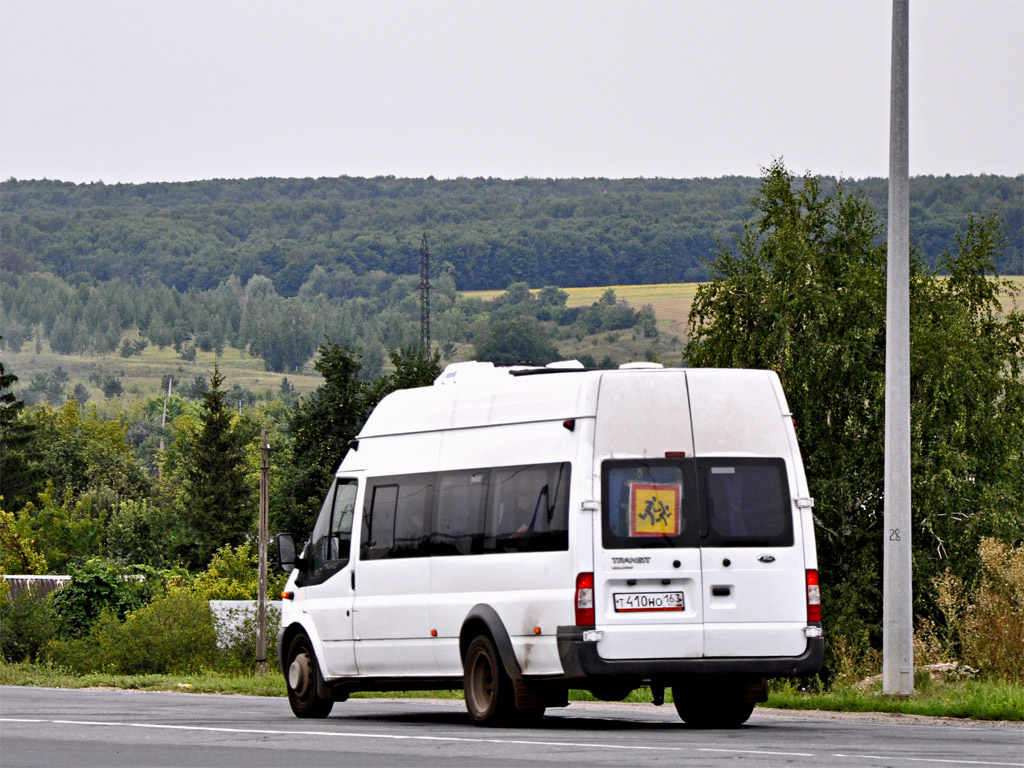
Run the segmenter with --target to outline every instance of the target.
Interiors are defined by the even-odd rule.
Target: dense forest
[[[74,286],[51,274],[35,273],[6,277],[0,319],[0,349],[16,353],[27,347],[41,351],[43,341],[57,355],[119,355],[124,358],[140,355],[148,348],[172,348],[181,361],[195,361],[198,350],[220,354],[229,346],[262,360],[266,371],[287,372],[303,370],[324,338],[361,349],[363,378],[372,379],[381,375],[389,352],[419,344],[419,304],[418,278],[375,271],[354,280],[367,295],[332,299],[305,284],[297,297],[280,297],[269,279],[255,274],[245,286],[233,276],[213,290],[179,292],[176,288],[159,285],[142,286],[115,280]],[[511,283],[505,292],[488,301],[458,295],[449,272],[434,277],[431,295],[433,339],[446,360],[452,359],[459,347],[472,347],[473,356],[497,362],[531,361],[544,364],[560,357],[559,344],[601,335],[606,341],[624,331],[641,342],[648,358],[659,352],[654,312],[650,305],[637,309],[618,299],[610,287],[592,306],[567,307],[567,292],[551,285],[532,293],[527,283]],[[30,403],[47,398],[52,403],[63,403],[67,396],[63,382],[39,373],[22,394]],[[597,362],[590,353],[580,357],[591,364]]]
[[[337,299],[380,288],[357,279],[375,271],[397,276],[417,274],[419,242],[426,233],[437,265],[452,275],[459,290],[500,289],[516,282],[560,287],[698,281],[708,278],[704,261],[742,229],[759,183],[757,178],[681,179],[428,179],[342,177],[313,179],[262,179],[113,185],[11,180],[0,184],[0,245],[6,275],[49,271],[74,286],[112,280],[173,287],[181,292],[213,290],[234,276],[244,285],[256,274],[269,279],[280,297],[293,297],[314,280],[316,291]],[[994,265],[1001,274],[1024,273],[1024,177],[915,177],[911,182],[911,236],[926,264],[934,266],[971,214],[997,215],[1003,223],[1009,244]],[[884,178],[841,182],[848,191],[862,194],[884,223],[888,190]],[[835,189],[836,179],[823,178],[823,189]]]
[[[342,177],[331,179],[265,179],[117,185],[11,180],[0,185],[3,294],[0,306],[0,345],[8,352],[45,341],[56,354],[138,354],[148,345],[173,348],[185,362],[196,352],[237,348],[263,360],[268,372],[302,371],[324,338],[360,347],[367,379],[381,375],[390,352],[419,342],[419,252],[425,234],[432,254],[431,320],[434,340],[447,360],[460,353],[542,361],[567,353],[579,355],[578,344],[628,330],[644,356],[678,355],[682,346],[658,344],[651,308],[615,307],[613,297],[584,310],[566,308],[557,287],[698,281],[708,277],[708,261],[744,229],[759,182],[753,178],[696,179],[452,180]],[[938,266],[971,215],[992,215],[1002,223],[1006,244],[995,257],[995,268],[1002,274],[1024,273],[1024,177],[916,177],[911,184],[913,238],[925,266]],[[848,183],[819,177],[821,189],[859,195],[883,224],[888,186],[881,178]],[[508,289],[502,301],[485,302],[460,296],[458,290]],[[54,387],[40,380],[33,385],[39,394]],[[535,302],[525,288],[546,288]]]

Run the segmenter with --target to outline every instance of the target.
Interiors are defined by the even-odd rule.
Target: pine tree
[[[216,365],[208,389],[203,395],[203,414],[201,426],[187,450],[186,491],[188,524],[193,537],[187,555],[192,567],[205,567],[217,550],[226,544],[234,546],[241,543],[251,528],[253,513],[246,505],[243,445],[232,423],[232,414],[223,389],[224,378]]]
[[[39,485],[39,479],[32,470],[34,448],[32,426],[18,416],[24,409],[25,402],[17,397],[11,389],[18,379],[16,375],[6,372],[2,361],[0,361],[0,455],[0,496],[3,500],[3,506],[10,510],[16,510],[32,499]]]

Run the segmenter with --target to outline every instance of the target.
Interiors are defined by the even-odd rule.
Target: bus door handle
[[[711,590],[712,596],[719,597],[723,597],[731,595],[731,586],[714,585]]]

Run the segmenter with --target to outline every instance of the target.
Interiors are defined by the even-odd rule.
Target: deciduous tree
[[[834,194],[824,194],[816,177],[794,178],[779,161],[766,170],[754,206],[755,216],[731,246],[723,246],[709,268],[713,280],[698,289],[689,322],[690,340],[684,355],[692,366],[769,368],[779,372],[796,422],[813,495],[827,620],[852,637],[877,639],[880,626],[883,492],[886,268],[882,229],[867,202],[840,185]],[[948,280],[914,260],[911,268],[912,425],[915,580],[921,586],[948,565],[961,575],[970,575],[982,535],[1014,538],[1024,527],[1021,450],[1024,441],[1024,383],[1021,376],[1022,335],[1020,313],[1002,314],[998,299],[1002,287],[993,269],[999,248],[998,223],[991,219],[971,219],[955,253],[942,260]],[[928,589],[918,591],[918,609],[928,611]]]
[[[493,322],[484,329],[475,342],[475,357],[479,360],[505,364],[521,362],[529,362],[537,364],[545,364],[556,360],[559,355],[557,347],[549,339],[544,327],[534,318],[527,316],[518,316]]]
[[[310,531],[314,517],[329,486],[331,477],[347,451],[349,442],[355,437],[365,418],[367,407],[367,384],[359,379],[361,366],[359,354],[354,348],[328,341],[321,346],[314,366],[324,379],[324,383],[308,396],[301,399],[294,409],[290,424],[294,456],[286,492],[290,502],[275,522],[279,530],[290,530],[298,534]]]

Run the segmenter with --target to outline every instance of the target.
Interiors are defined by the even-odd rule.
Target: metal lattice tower
[[[426,233],[422,239],[419,253],[420,273],[419,289],[420,293],[420,350],[424,355],[429,354],[431,340],[430,335],[430,252],[427,242]]]

